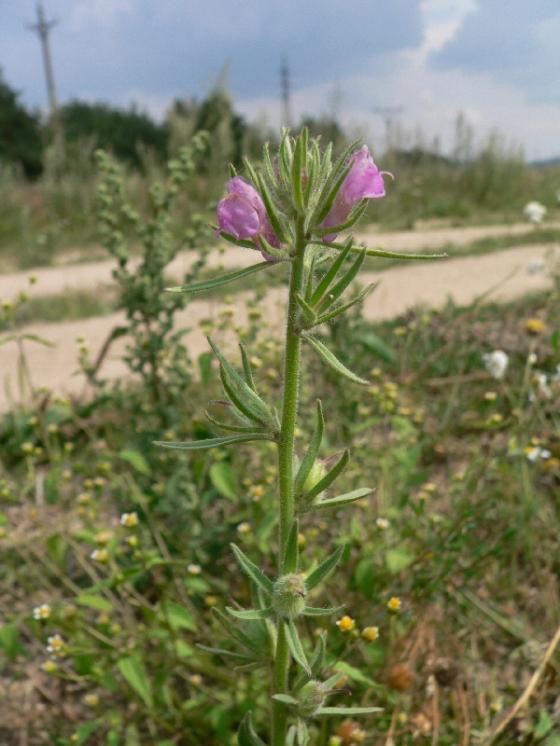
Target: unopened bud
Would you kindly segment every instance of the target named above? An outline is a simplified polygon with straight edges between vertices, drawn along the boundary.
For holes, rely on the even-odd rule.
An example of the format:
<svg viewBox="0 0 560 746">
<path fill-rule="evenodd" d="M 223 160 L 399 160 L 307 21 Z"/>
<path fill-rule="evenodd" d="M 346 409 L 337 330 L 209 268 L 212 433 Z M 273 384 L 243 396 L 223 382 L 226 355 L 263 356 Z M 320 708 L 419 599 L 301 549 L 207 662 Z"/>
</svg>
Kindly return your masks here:
<svg viewBox="0 0 560 746">
<path fill-rule="evenodd" d="M 303 576 L 294 573 L 281 576 L 278 580 L 276 580 L 273 587 L 272 606 L 277 615 L 283 618 L 289 619 L 293 619 L 300 615 L 305 607 L 305 600 L 307 592 Z"/>
<path fill-rule="evenodd" d="M 298 695 L 298 714 L 302 717 L 311 717 L 324 705 L 328 692 L 324 683 L 317 680 L 311 680 L 303 686 Z"/>
</svg>

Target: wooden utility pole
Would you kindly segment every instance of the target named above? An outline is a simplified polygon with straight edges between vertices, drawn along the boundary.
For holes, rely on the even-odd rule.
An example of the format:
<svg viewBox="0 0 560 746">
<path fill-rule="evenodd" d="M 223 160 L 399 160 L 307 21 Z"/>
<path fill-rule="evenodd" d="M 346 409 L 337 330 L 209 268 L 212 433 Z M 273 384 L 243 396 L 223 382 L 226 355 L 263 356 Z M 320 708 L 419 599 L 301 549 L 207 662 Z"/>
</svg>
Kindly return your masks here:
<svg viewBox="0 0 560 746">
<path fill-rule="evenodd" d="M 291 113 L 290 90 L 290 74 L 288 65 L 286 59 L 284 58 L 281 65 L 280 72 L 281 93 L 282 107 L 282 126 L 287 127 L 291 127 Z"/>
<path fill-rule="evenodd" d="M 41 2 L 37 2 L 36 10 L 37 16 L 37 21 L 33 24 L 28 24 L 28 28 L 35 33 L 36 33 L 40 41 L 47 88 L 51 125 L 53 133 L 53 139 L 56 155 L 57 164 L 62 167 L 64 154 L 64 144 L 62 126 L 56 93 L 56 89 L 50 48 L 49 37 L 50 32 L 57 23 L 54 19 L 47 20 Z"/>
</svg>

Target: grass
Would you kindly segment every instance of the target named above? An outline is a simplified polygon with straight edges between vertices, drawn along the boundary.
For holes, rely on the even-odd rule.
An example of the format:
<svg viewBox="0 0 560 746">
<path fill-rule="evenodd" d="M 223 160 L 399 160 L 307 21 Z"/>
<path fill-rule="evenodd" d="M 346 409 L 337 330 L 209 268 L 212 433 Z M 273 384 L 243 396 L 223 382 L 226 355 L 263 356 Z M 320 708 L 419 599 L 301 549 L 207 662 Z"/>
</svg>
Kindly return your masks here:
<svg viewBox="0 0 560 746">
<path fill-rule="evenodd" d="M 329 670 L 337 669 L 345 679 L 338 703 L 380 705 L 384 712 L 359 724 L 334 722 L 313 732 L 314 744 L 326 746 L 334 735 L 350 746 L 364 729 L 369 744 L 385 744 L 390 734 L 398 745 L 485 743 L 520 695 L 558 627 L 558 488 L 560 484 L 560 422 L 556 404 L 560 390 L 551 377 L 560 361 L 558 297 L 552 293 L 531 295 L 513 303 L 412 311 L 403 318 L 372 326 L 356 315 L 330 328 L 327 341 L 344 363 L 372 381 L 368 388 L 344 385 L 307 352 L 303 396 L 321 395 L 327 419 L 325 458 L 352 440 L 352 460 L 340 489 L 371 483 L 377 491 L 351 511 L 336 516 L 336 532 L 327 516 L 312 514 L 301 522 L 301 552 L 311 565 L 341 532 L 347 549 L 330 595 L 321 605 L 342 603 L 357 627 L 345 634 L 328 618 L 319 624 L 329 638 Z M 88 744 L 152 744 L 169 737 L 179 744 L 233 744 L 233 730 L 247 708 L 264 701 L 260 674 L 237 672 L 226 659 L 196 652 L 195 642 L 226 646 L 211 607 L 223 608 L 234 597 L 248 604 L 250 590 L 236 572 L 227 546 L 232 539 L 270 568 L 275 549 L 270 515 L 276 497 L 267 447 L 200 454 L 185 461 L 150 445 L 165 427 L 141 390 L 117 386 L 87 404 L 46 398 L 37 411 L 11 413 L 1 424 L 0 545 L 2 568 L 0 598 L 10 599 L 0 632 L 0 676 L 27 682 L 32 674 L 42 683 L 25 701 L 17 696 L 0 704 L 0 733 L 49 733 L 53 743 L 67 744 L 76 732 Z M 521 717 L 513 718 L 496 744 L 553 744 L 559 738 L 555 683 L 560 666 L 554 653 Z M 201 360 L 202 379 L 191 384 L 167 416 L 166 439 L 208 436 L 201 411 L 220 389 L 217 374 Z M 280 386 L 278 348 L 255 304 L 252 324 L 245 332 L 262 395 L 274 401 Z M 510 365 L 502 382 L 485 373 L 482 355 L 498 347 L 509 353 Z M 52 672 L 44 672 L 46 638 L 59 631 L 68 647 Z M 31 608 L 47 600 L 52 618 L 41 623 L 31 620 Z M 131 530 L 119 525 L 120 513 L 136 510 L 140 524 Z M 534 372 L 548 373 L 551 399 L 540 389 Z M 22 707 L 37 707 L 37 717 L 21 725 Z M 366 642 L 360 630 L 378 626 L 379 640 Z M 544 322 L 538 335 L 525 331 L 530 317 Z M 391 614 L 386 606 L 391 596 L 401 599 L 401 611 Z M 107 548 L 108 563 L 91 559 L 92 551 Z M 534 448 L 543 448 L 548 457 L 527 458 Z M 47 709 L 40 707 L 47 689 L 50 697 Z"/>
</svg>

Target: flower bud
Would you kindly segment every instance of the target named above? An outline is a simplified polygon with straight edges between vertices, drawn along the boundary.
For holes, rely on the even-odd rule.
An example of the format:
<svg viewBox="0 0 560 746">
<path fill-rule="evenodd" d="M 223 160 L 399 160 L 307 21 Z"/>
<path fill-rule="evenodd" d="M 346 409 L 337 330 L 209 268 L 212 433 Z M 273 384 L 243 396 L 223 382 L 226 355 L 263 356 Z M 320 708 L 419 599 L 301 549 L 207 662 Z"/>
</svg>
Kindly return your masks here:
<svg viewBox="0 0 560 746">
<path fill-rule="evenodd" d="M 293 573 L 284 575 L 275 581 L 273 588 L 272 601 L 272 607 L 278 616 L 287 619 L 293 619 L 300 615 L 305 607 L 305 600 L 307 592 L 303 576 L 298 574 Z"/>
<path fill-rule="evenodd" d="M 217 209 L 219 229 L 234 236 L 237 240 L 251 240 L 258 247 L 258 239 L 261 235 L 272 247 L 280 248 L 280 243 L 272 228 L 261 196 L 253 186 L 237 175 L 228 181 L 226 188 L 228 193 L 219 203 Z M 273 259 L 265 254 L 265 258 Z"/>
<path fill-rule="evenodd" d="M 343 224 L 347 219 L 355 206 L 363 199 L 380 198 L 385 196 L 384 175 L 392 175 L 387 172 L 379 171 L 370 154 L 368 147 L 364 145 L 361 149 L 354 152 L 350 158 L 351 167 L 337 195 L 329 213 L 323 222 L 321 227 L 326 228 Z M 325 241 L 333 241 L 336 237 L 335 233 L 325 236 Z"/>
<path fill-rule="evenodd" d="M 328 693 L 324 683 L 317 680 L 309 680 L 302 688 L 298 694 L 298 713 L 302 718 L 311 717 L 322 707 L 326 700 Z"/>
<path fill-rule="evenodd" d="M 304 483 L 303 488 L 303 492 L 306 493 L 313 489 L 322 478 L 327 474 L 327 470 L 323 462 L 317 459 L 313 464 L 309 473 Z"/>
</svg>

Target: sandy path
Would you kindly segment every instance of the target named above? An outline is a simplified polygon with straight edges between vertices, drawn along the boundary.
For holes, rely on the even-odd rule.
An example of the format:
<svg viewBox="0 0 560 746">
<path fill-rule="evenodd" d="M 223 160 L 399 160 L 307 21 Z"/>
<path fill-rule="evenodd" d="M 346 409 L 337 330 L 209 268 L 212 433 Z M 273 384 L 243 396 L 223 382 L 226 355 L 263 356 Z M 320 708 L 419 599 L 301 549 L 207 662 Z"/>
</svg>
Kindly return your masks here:
<svg viewBox="0 0 560 746">
<path fill-rule="evenodd" d="M 529 275 L 526 270 L 529 260 L 543 258 L 547 249 L 540 244 L 479 256 L 458 258 L 443 262 L 417 263 L 396 267 L 380 274 L 364 273 L 360 278 L 363 283 L 380 279 L 380 286 L 367 299 L 364 310 L 365 317 L 372 320 L 391 318 L 418 304 L 434 307 L 442 306 L 450 297 L 458 304 L 465 304 L 490 290 L 492 299 L 504 301 L 549 286 L 550 280 L 541 274 Z M 77 352 L 76 337 L 83 335 L 87 340 L 93 355 L 97 353 L 112 328 L 122 322 L 122 315 L 117 313 L 108 316 L 53 324 L 34 324 L 25 330 L 49 340 L 54 345 L 50 349 L 30 342 L 26 347 L 28 360 L 35 386 L 45 386 L 54 390 L 76 394 L 84 391 L 84 378 L 74 373 L 77 369 Z M 194 359 L 207 348 L 207 343 L 198 325 L 201 320 L 216 316 L 223 307 L 221 301 L 200 299 L 190 304 L 188 310 L 178 316 L 178 325 L 190 328 L 186 339 L 191 354 Z M 1 348 L 0 388 L 0 409 L 6 409 L 11 401 L 19 399 L 16 380 L 17 352 L 14 343 Z M 121 339 L 112 348 L 102 370 L 104 378 L 115 379 L 126 375 L 126 368 L 120 359 L 127 340 Z M 272 288 L 265 300 L 265 318 L 283 318 L 280 304 L 285 296 L 285 288 Z M 241 323 L 245 321 L 244 301 L 250 294 L 241 293 L 234 297 L 237 310 L 236 322 Z M 282 321 L 278 322 L 278 333 L 282 328 Z"/>
<path fill-rule="evenodd" d="M 96 290 L 100 287 L 112 284 L 112 271 L 116 263 L 111 260 L 86 263 L 65 265 L 0 275 L 0 300 L 12 299 L 18 292 L 29 289 L 29 275 L 35 275 L 38 281 L 32 292 L 33 296 L 61 294 L 65 290 Z M 370 232 L 358 234 L 357 240 L 366 241 L 369 245 L 399 251 L 418 251 L 427 247 L 433 251 L 449 244 L 463 246 L 482 238 L 489 237 L 517 236 L 529 233 L 533 230 L 532 226 L 523 223 L 509 226 L 502 225 L 436 229 L 383 233 Z M 209 260 L 212 265 L 222 264 L 226 268 L 242 267 L 254 262 L 259 257 L 258 253 L 226 245 L 222 251 L 217 250 L 211 253 Z M 197 257 L 191 252 L 186 251 L 181 253 L 169 267 L 169 277 L 179 278 L 185 275 Z M 551 224 L 547 227 L 560 227 L 560 225 Z"/>
</svg>

